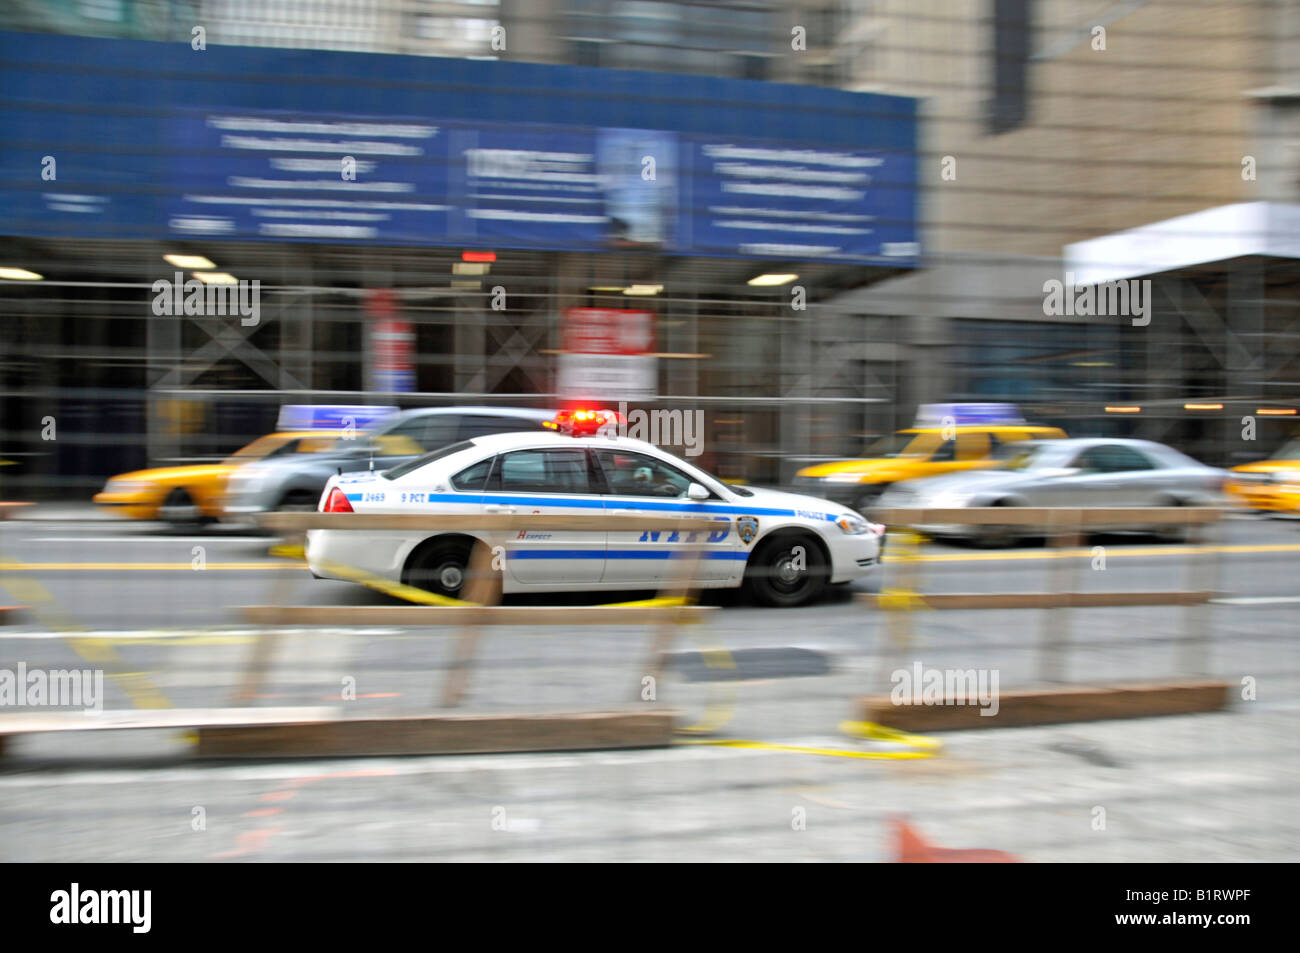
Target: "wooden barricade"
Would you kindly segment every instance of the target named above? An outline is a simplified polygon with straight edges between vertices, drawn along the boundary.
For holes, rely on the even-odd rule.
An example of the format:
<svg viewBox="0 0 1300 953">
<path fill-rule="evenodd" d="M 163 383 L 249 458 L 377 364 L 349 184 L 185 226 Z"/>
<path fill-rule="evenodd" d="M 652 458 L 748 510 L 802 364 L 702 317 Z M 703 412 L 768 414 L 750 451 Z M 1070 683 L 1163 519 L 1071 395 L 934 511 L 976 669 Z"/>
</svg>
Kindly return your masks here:
<svg viewBox="0 0 1300 953">
<path fill-rule="evenodd" d="M 968 508 L 904 508 L 876 511 L 871 515 L 892 528 L 963 525 L 1026 527 L 1045 534 L 1052 548 L 1078 547 L 1088 529 L 1180 525 L 1191 526 L 1197 557 L 1189 562 L 1186 589 L 1161 591 L 1076 591 L 1069 584 L 1069 565 L 1064 555 L 1057 556 L 1050 575 L 1051 592 L 959 593 L 929 594 L 919 591 L 918 534 L 910 531 L 890 553 L 899 568 L 897 583 L 877 594 L 859 594 L 858 600 L 887 611 L 888 644 L 880 665 L 887 674 L 911 646 L 916 610 L 1041 609 L 1043 613 L 1038 650 L 1038 676 L 1049 687 L 1000 694 L 1000 710 L 996 717 L 981 717 L 976 705 L 945 703 L 941 705 L 893 704 L 888 694 L 862 698 L 859 703 L 861 720 L 906 730 L 942 730 L 946 728 L 995 727 L 1220 710 L 1227 704 L 1228 683 L 1203 677 L 1208 664 L 1209 602 L 1215 597 L 1221 565 L 1205 531 L 1222 517 L 1223 510 L 1213 507 L 1135 507 L 1079 508 L 976 507 Z M 1097 686 L 1065 685 L 1065 659 L 1070 643 L 1071 610 L 1077 607 L 1185 606 L 1184 637 L 1180 640 L 1178 666 L 1183 677 L 1147 683 Z"/>
</svg>

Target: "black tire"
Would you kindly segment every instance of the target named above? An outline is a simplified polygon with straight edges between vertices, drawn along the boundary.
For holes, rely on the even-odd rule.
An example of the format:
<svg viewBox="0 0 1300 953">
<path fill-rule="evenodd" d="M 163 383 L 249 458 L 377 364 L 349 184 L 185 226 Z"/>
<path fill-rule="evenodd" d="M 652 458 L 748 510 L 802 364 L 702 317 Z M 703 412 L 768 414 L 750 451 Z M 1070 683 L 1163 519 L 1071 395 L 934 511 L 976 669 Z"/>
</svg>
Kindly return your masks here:
<svg viewBox="0 0 1300 953">
<path fill-rule="evenodd" d="M 979 547 L 992 549 L 1009 548 L 1023 542 L 1025 535 L 1022 527 L 1014 525 L 991 525 L 979 526 L 973 536 L 974 541 Z M 1011 506 L 1015 504 L 998 501 L 991 505 L 998 506 Z"/>
<path fill-rule="evenodd" d="M 159 508 L 158 517 L 175 528 L 188 528 L 197 526 L 204 522 L 203 514 L 187 490 L 178 486 L 170 491 Z"/>
<path fill-rule="evenodd" d="M 319 502 L 319 494 L 314 494 L 309 491 L 301 490 L 294 490 L 287 493 L 283 496 L 277 505 L 277 510 L 292 512 L 315 512 Z"/>
<path fill-rule="evenodd" d="M 1158 542 L 1170 544 L 1182 544 L 1187 543 L 1190 537 L 1190 527 L 1186 524 L 1165 524 L 1152 529 L 1152 534 Z M 1163 505 L 1177 507 L 1184 505 L 1180 500 L 1166 501 Z"/>
<path fill-rule="evenodd" d="M 408 560 L 403 573 L 403 582 L 416 588 L 453 598 L 458 597 L 466 582 L 473 541 L 462 539 L 449 539 L 425 544 L 418 548 Z"/>
<path fill-rule="evenodd" d="M 784 535 L 761 543 L 750 557 L 746 565 L 745 585 L 751 597 L 761 604 L 774 607 L 792 607 L 807 604 L 817 599 L 825 589 L 830 573 L 819 544 L 808 535 Z M 802 547 L 802 560 L 795 548 Z"/>
</svg>

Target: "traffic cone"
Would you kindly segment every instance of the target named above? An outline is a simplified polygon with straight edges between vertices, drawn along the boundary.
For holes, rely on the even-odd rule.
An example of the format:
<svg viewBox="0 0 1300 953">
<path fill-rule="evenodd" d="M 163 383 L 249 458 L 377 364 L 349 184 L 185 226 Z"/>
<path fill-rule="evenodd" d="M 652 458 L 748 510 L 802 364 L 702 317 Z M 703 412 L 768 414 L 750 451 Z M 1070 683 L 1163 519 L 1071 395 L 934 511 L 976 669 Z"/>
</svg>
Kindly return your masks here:
<svg viewBox="0 0 1300 953">
<path fill-rule="evenodd" d="M 928 843 L 903 817 L 893 820 L 898 851 L 898 863 L 1014 863 L 1021 862 L 1020 858 L 999 850 L 977 848 L 967 849 L 946 848 Z"/>
</svg>

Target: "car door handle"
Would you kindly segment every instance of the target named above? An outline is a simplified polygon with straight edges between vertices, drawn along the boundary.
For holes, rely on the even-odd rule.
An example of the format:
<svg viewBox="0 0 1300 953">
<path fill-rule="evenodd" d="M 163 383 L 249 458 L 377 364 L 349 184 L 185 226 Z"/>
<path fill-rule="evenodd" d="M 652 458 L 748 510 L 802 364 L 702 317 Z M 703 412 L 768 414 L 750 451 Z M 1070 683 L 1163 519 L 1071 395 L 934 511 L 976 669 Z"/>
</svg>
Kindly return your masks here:
<svg viewBox="0 0 1300 953">
<path fill-rule="evenodd" d="M 499 513 L 512 514 L 516 512 L 516 508 L 512 506 L 502 505 L 493 505 L 489 504 L 484 506 L 484 511 L 488 513 Z"/>
</svg>

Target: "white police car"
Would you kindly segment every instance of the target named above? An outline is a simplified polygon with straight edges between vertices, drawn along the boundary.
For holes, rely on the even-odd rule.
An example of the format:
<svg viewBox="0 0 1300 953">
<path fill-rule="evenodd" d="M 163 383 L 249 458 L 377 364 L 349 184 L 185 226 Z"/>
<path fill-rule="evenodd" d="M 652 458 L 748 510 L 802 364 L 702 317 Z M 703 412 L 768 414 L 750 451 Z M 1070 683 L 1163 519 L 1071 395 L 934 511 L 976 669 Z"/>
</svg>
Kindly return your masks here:
<svg viewBox="0 0 1300 953">
<path fill-rule="evenodd" d="M 328 578 L 333 563 L 448 596 L 456 596 L 464 583 L 469 554 L 476 539 L 503 550 L 503 592 L 654 589 L 670 575 L 670 558 L 689 541 L 705 546 L 696 577 L 703 588 L 747 587 L 758 601 L 773 606 L 795 606 L 815 599 L 827 583 L 841 583 L 865 576 L 880 561 L 885 528 L 844 507 L 814 497 L 729 485 L 644 441 L 592 433 L 609 420 L 591 412 L 578 412 L 561 421 L 560 432 L 497 433 L 454 444 L 387 471 L 337 474 L 326 484 L 319 507 L 323 512 L 482 514 L 659 514 L 716 517 L 720 527 L 713 533 L 533 530 L 459 532 L 318 530 L 308 532 L 307 562 L 315 575 Z"/>
</svg>

